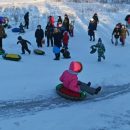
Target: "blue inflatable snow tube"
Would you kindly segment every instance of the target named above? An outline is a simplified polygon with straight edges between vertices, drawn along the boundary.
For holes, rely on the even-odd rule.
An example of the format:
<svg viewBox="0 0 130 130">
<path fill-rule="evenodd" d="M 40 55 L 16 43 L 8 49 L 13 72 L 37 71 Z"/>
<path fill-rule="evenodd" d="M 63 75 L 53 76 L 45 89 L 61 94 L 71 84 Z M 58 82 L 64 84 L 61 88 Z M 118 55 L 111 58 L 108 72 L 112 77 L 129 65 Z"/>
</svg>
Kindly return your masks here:
<svg viewBox="0 0 130 130">
<path fill-rule="evenodd" d="M 20 32 L 20 28 L 14 28 L 13 27 L 12 32 Z"/>
<path fill-rule="evenodd" d="M 0 24 L 4 23 L 4 17 L 1 17 L 0 15 Z"/>
<path fill-rule="evenodd" d="M 60 48 L 56 46 L 54 46 L 53 49 L 53 53 L 58 54 L 56 53 L 60 53 Z"/>
</svg>

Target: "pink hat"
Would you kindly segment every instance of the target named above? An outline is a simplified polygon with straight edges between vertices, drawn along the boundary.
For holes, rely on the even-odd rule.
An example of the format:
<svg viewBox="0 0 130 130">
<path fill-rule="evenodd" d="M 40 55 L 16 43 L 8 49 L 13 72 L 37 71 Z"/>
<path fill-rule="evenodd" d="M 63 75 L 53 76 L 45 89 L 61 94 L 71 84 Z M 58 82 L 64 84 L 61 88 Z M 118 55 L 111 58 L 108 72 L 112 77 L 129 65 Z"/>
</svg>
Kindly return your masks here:
<svg viewBox="0 0 130 130">
<path fill-rule="evenodd" d="M 70 64 L 69 70 L 71 70 L 75 72 L 79 72 L 77 73 L 81 72 L 83 67 L 81 63 L 77 61 L 72 61 Z"/>
</svg>

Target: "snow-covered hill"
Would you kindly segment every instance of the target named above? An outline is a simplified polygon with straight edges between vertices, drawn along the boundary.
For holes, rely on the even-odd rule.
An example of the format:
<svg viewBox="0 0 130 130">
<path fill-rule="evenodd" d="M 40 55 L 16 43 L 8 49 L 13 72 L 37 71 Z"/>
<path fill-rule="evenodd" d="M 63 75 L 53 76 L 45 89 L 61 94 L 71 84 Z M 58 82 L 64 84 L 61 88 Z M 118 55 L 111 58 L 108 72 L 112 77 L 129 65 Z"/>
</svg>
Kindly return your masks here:
<svg viewBox="0 0 130 130">
<path fill-rule="evenodd" d="M 111 44 L 111 33 L 116 23 L 120 22 L 125 23 L 124 20 L 125 16 L 129 13 L 129 5 L 124 5 L 112 6 L 105 4 L 102 5 L 98 3 L 85 4 L 79 3 L 68 3 L 46 2 L 48 1 L 39 2 L 23 4 L 15 4 L 15 8 L 8 3 L 1 7 L 1 15 L 10 17 L 10 23 L 13 27 L 17 27 L 20 21 L 23 21 L 23 16 L 25 12 L 29 10 L 30 14 L 31 23 L 30 27 L 22 37 L 32 42 L 32 46 L 28 46 L 32 51 L 32 55 L 22 55 L 22 60 L 19 62 L 13 62 L 4 60 L 0 58 L 1 71 L 0 76 L 1 81 L 0 90 L 0 129 L 5 130 L 15 129 L 24 130 L 32 129 L 33 130 L 39 130 L 43 129 L 50 130 L 52 129 L 57 130 L 66 129 L 70 130 L 74 129 L 91 130 L 129 130 L 130 124 L 129 120 L 130 114 L 129 110 L 130 106 L 127 101 L 130 97 L 129 95 L 130 91 L 129 79 L 130 75 L 130 63 L 129 61 L 130 57 L 129 53 L 130 47 L 130 37 L 127 38 L 125 46 L 123 48 L 120 44 L 116 47 Z M 56 20 L 59 15 L 63 17 L 65 13 L 69 14 L 71 20 L 75 20 L 75 36 L 69 40 L 69 49 L 71 53 L 71 59 L 66 60 L 62 58 L 60 61 L 53 61 L 54 55 L 51 47 L 47 48 L 46 46 L 42 49 L 46 52 L 46 56 L 38 56 L 33 53 L 33 49 L 36 48 L 36 44 L 34 34 L 37 24 L 41 24 L 44 30 L 47 20 L 47 16 L 51 14 L 55 16 Z M 82 102 L 74 103 L 61 98 L 55 93 L 55 87 L 59 82 L 59 77 L 64 70 L 68 68 L 69 65 L 72 60 L 77 60 L 83 63 L 83 72 L 79 74 L 79 79 L 85 82 L 91 81 L 93 86 L 101 85 L 103 88 L 101 93 L 95 97 L 88 96 L 88 100 Z M 21 54 L 20 46 L 16 44 L 17 40 L 18 34 L 13 34 L 10 29 L 6 30 L 8 36 L 4 41 L 4 49 L 9 53 L 14 53 Z M 90 55 L 90 46 L 96 43 L 99 37 L 101 37 L 106 48 L 106 60 L 99 63 L 97 61 L 97 54 L 93 55 Z M 96 34 L 96 42 L 90 42 L 87 33 L 88 22 L 95 12 L 98 13 L 100 22 Z M 14 23 L 14 14 L 20 18 L 18 23 Z M 125 7 L 125 9 L 120 8 L 121 6 Z"/>
</svg>

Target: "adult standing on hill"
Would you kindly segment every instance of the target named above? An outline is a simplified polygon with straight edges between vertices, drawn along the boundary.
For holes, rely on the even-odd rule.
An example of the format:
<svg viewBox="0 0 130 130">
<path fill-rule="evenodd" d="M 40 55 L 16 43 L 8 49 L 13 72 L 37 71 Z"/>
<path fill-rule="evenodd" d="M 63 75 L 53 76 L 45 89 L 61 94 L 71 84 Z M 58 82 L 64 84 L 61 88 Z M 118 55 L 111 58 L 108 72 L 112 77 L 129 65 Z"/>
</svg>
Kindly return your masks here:
<svg viewBox="0 0 130 130">
<path fill-rule="evenodd" d="M 27 30 L 29 26 L 29 12 L 27 12 L 24 16 L 25 26 L 24 26 Z"/>
<path fill-rule="evenodd" d="M 65 29 L 65 30 L 69 32 L 69 19 L 67 14 L 65 14 L 64 21 L 63 20 L 63 25 Z"/>
<path fill-rule="evenodd" d="M 50 45 L 50 41 L 51 41 L 51 45 L 53 48 L 53 34 L 54 26 L 50 24 L 52 23 L 49 22 L 48 23 L 45 30 L 45 37 L 47 37 L 47 47 L 51 46 Z"/>
<path fill-rule="evenodd" d="M 5 39 L 6 34 L 3 26 L 2 27 L 2 23 L 0 23 L 0 50 L 3 50 L 2 41 L 4 37 Z"/>
<path fill-rule="evenodd" d="M 99 21 L 97 13 L 96 12 L 93 16 L 95 26 L 95 30 L 97 30 L 97 25 L 99 22 Z"/>
<path fill-rule="evenodd" d="M 90 37 L 90 41 L 92 41 L 92 37 L 94 42 L 95 40 L 95 31 L 94 33 L 95 28 L 94 19 L 91 19 L 89 23 L 88 30 L 88 34 Z"/>
</svg>

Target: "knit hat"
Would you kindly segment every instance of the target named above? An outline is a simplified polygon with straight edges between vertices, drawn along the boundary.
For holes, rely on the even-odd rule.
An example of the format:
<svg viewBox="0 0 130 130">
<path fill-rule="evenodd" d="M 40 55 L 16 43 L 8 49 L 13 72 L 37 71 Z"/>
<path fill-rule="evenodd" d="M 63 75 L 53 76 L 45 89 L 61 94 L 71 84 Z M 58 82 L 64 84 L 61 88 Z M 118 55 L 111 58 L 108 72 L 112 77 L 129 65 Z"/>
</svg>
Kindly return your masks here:
<svg viewBox="0 0 130 130">
<path fill-rule="evenodd" d="M 98 40 L 98 43 L 102 43 L 102 39 L 100 37 Z"/>
</svg>

